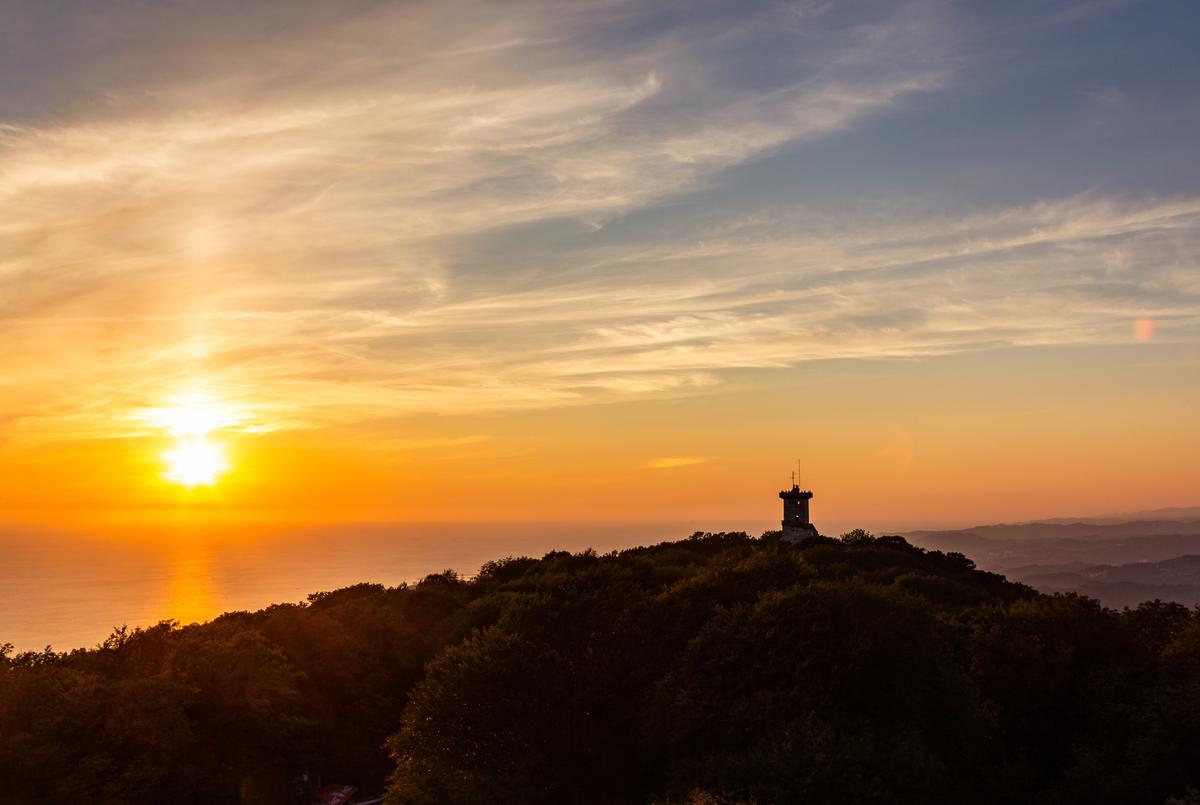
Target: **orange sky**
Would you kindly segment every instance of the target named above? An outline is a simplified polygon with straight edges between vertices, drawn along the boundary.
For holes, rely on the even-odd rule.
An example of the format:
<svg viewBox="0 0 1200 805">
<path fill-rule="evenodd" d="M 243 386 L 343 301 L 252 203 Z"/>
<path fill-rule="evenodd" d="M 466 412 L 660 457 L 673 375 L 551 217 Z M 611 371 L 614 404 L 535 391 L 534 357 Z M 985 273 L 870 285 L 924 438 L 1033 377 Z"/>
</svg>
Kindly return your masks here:
<svg viewBox="0 0 1200 805">
<path fill-rule="evenodd" d="M 187 519 L 316 521 L 357 520 L 704 520 L 761 523 L 777 516 L 774 492 L 787 484 L 794 458 L 800 458 L 804 482 L 816 491 L 814 521 L 859 522 L 876 527 L 1002 521 L 1068 514 L 1096 514 L 1189 503 L 1200 471 L 1200 429 L 1190 411 L 1196 390 L 1194 349 L 1138 343 L 1122 348 L 1016 349 L 920 360 L 838 361 L 792 369 L 750 372 L 717 390 L 695 395 L 512 412 L 401 417 L 324 428 L 284 429 L 262 433 L 217 428 L 208 437 L 225 447 L 230 468 L 215 484 L 188 489 L 163 479 L 173 436 L 151 433 L 119 439 L 83 439 L 8 446 L 0 502 L 13 518 L 58 521 Z"/>
</svg>

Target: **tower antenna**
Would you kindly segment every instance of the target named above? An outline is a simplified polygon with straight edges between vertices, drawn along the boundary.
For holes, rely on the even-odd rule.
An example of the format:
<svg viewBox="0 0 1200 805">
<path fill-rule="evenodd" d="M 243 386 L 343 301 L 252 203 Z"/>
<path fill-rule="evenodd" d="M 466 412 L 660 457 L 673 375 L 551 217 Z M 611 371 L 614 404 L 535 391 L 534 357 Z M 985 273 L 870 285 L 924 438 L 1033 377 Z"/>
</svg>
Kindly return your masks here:
<svg viewBox="0 0 1200 805">
<path fill-rule="evenodd" d="M 801 463 L 799 459 L 797 459 L 797 471 L 795 476 L 797 485 L 801 484 Z"/>
</svg>

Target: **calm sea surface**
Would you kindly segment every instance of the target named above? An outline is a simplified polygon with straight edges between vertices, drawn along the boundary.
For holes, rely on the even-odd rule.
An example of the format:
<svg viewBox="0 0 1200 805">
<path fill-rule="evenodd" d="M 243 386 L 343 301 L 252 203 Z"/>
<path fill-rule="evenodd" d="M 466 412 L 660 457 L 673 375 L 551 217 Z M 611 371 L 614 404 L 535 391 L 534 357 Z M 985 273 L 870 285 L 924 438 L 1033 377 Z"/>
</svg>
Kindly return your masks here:
<svg viewBox="0 0 1200 805">
<path fill-rule="evenodd" d="M 0 644 L 11 643 L 19 650 L 51 646 L 57 650 L 96 645 L 118 625 L 146 626 L 168 618 L 185 623 L 207 620 L 225 611 L 258 609 L 273 603 L 303 601 L 308 594 L 363 582 L 376 582 L 392 586 L 447 569 L 472 576 L 485 561 L 511 555 L 540 556 L 551 550 L 581 551 L 590 547 L 600 552 L 680 538 L 698 530 L 746 530 L 755 535 L 772 526 L 767 522 L 704 522 L 635 523 L 509 523 L 363 524 L 311 527 L 259 525 L 112 527 L 97 532 L 35 529 L 0 525 Z"/>
</svg>

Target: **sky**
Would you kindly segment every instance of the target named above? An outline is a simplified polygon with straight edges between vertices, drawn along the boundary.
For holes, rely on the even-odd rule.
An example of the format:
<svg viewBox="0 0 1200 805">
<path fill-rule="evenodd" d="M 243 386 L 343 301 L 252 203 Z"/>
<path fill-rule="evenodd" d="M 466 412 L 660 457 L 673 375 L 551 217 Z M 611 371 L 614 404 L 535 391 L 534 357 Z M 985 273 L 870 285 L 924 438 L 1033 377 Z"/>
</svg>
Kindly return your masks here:
<svg viewBox="0 0 1200 805">
<path fill-rule="evenodd" d="M 0 0 L 0 520 L 205 518 L 301 520 L 771 520 L 794 469 L 814 492 L 813 520 L 901 525 L 1006 521 L 1200 504 L 1200 159 L 1200 6 L 1188 1 L 892 2 L 398 2 L 290 0 Z"/>
</svg>

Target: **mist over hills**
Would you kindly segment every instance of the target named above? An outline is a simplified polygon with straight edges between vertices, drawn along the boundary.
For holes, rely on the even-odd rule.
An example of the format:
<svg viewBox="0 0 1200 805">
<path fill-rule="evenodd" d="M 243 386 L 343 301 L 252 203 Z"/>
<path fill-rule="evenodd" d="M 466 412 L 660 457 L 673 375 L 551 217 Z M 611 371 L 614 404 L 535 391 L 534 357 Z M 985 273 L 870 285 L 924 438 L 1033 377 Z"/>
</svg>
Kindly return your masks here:
<svg viewBox="0 0 1200 805">
<path fill-rule="evenodd" d="M 996 524 L 953 530 L 918 530 L 904 534 L 912 542 L 928 549 L 960 552 L 971 557 L 980 567 L 1034 587 L 1043 592 L 1075 592 L 1097 598 L 1107 606 L 1123 607 L 1158 598 L 1191 606 L 1200 601 L 1200 507 L 1177 507 L 1087 519 L 1059 518 L 1016 524 Z"/>
<path fill-rule="evenodd" d="M 1057 538 L 1132 537 L 1200 534 L 1200 518 L 1168 519 L 1098 522 L 1072 521 L 1041 521 L 1019 524 L 998 524 L 951 530 L 921 530 L 906 533 L 918 538 L 973 538 L 1004 540 L 1023 540 Z"/>
<path fill-rule="evenodd" d="M 1098 516 L 1083 517 L 1046 518 L 1032 522 L 1041 523 L 1076 523 L 1099 524 L 1122 523 L 1145 520 L 1160 521 L 1187 520 L 1200 520 L 1200 505 L 1189 507 L 1166 507 L 1155 509 L 1110 514 Z"/>
<path fill-rule="evenodd" d="M 1191 554 L 1158 562 L 1146 562 L 1118 565 L 1096 565 L 1074 571 L 1060 570 L 1056 571 L 1033 567 L 1025 570 L 1016 578 L 1042 592 L 1076 592 L 1096 598 L 1111 607 L 1133 607 L 1144 601 L 1156 599 L 1172 601 L 1189 606 L 1200 604 L 1200 555 Z"/>
</svg>

